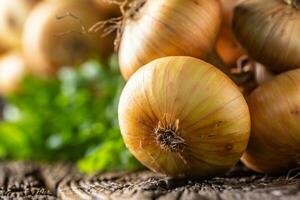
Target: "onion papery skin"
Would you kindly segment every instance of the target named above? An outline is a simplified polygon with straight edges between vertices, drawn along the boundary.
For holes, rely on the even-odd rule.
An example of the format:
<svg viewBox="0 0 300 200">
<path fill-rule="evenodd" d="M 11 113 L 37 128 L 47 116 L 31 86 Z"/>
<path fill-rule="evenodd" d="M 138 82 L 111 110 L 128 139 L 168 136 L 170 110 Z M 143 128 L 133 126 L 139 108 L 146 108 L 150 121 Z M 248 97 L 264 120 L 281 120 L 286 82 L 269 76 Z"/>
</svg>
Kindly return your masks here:
<svg viewBox="0 0 300 200">
<path fill-rule="evenodd" d="M 237 61 L 244 53 L 243 49 L 240 46 L 236 40 L 236 39 L 232 31 L 232 21 L 234 8 L 236 4 L 240 2 L 240 0 L 221 0 L 222 10 L 223 14 L 223 18 L 221 30 L 219 37 L 216 44 L 216 50 L 218 54 L 225 64 L 229 67 L 235 67 Z"/>
<path fill-rule="evenodd" d="M 119 48 L 119 61 L 122 74 L 126 81 L 138 69 L 151 61 L 166 56 L 190 56 L 203 59 L 207 59 L 215 45 L 221 24 L 221 6 L 219 0 L 170 0 L 166 1 L 150 0 L 146 0 L 144 5 L 131 15 L 130 14 L 123 20 L 124 25 Z"/>
<path fill-rule="evenodd" d="M 226 75 L 211 65 L 196 58 L 175 56 L 157 59 L 138 70 L 129 80 L 121 94 L 118 111 L 119 120 L 121 132 L 126 145 L 137 159 L 151 170 L 173 177 L 190 177 L 194 178 L 207 177 L 222 174 L 228 170 L 239 160 L 247 145 L 250 131 L 250 120 L 249 111 L 245 100 L 238 88 Z M 168 135 L 172 139 L 167 139 Z"/>
<path fill-rule="evenodd" d="M 300 70 L 296 69 L 279 75 L 257 88 L 248 98 L 248 103 L 251 115 L 252 126 L 252 130 L 248 147 L 246 152 L 242 158 L 243 163 L 249 168 L 258 172 L 267 173 L 277 173 L 286 172 L 293 167 L 296 167 L 299 162 L 300 150 Z"/>
<path fill-rule="evenodd" d="M 232 67 L 236 65 L 237 61 L 244 53 L 244 52 L 237 42 L 233 33 L 232 32 L 231 28 L 227 27 L 223 27 L 221 31 L 220 36 L 218 39 L 216 46 L 216 50 L 218 54 L 223 61 L 227 66 Z"/>
<path fill-rule="evenodd" d="M 7 50 L 11 48 L 19 48 L 21 44 L 21 37 L 23 28 L 25 21 L 31 10 L 36 4 L 40 0 L 0 0 L 0 49 L 4 49 Z"/>
<path fill-rule="evenodd" d="M 222 23 L 224 26 L 231 27 L 233 15 L 234 7 L 242 0 L 220 0 L 221 2 L 223 13 L 223 19 Z"/>
<path fill-rule="evenodd" d="M 260 62 L 275 72 L 282 72 L 300 67 L 300 56 L 299 58 L 300 50 L 300 9 L 287 4 L 284 0 L 268 0 L 264 1 L 258 0 L 249 0 L 247 1 L 243 1 L 235 7 L 233 22 L 233 30 L 238 40 L 252 58 Z"/>
<path fill-rule="evenodd" d="M 63 66 L 75 66 L 93 57 L 101 57 L 104 61 L 113 51 L 113 44 L 114 36 L 104 37 L 106 38 L 101 37 L 99 33 L 85 33 L 82 27 L 83 25 L 87 29 L 91 27 L 98 22 L 103 20 L 107 20 L 110 16 L 105 10 L 99 10 L 92 1 L 80 0 L 65 0 L 63 1 L 54 0 L 50 1 L 45 1 L 36 6 L 30 15 L 25 25 L 23 40 L 23 49 L 26 61 L 32 72 L 38 75 L 46 76 L 55 74 L 58 69 Z M 81 22 L 71 17 L 63 17 L 59 19 L 56 17 L 66 16 L 67 13 L 70 13 L 80 20 Z"/>
<path fill-rule="evenodd" d="M 6 52 L 8 53 L 2 55 L 0 58 L 0 95 L 8 95 L 12 93 L 17 91 L 19 89 L 22 79 L 27 71 L 22 55 L 18 52 Z"/>
</svg>

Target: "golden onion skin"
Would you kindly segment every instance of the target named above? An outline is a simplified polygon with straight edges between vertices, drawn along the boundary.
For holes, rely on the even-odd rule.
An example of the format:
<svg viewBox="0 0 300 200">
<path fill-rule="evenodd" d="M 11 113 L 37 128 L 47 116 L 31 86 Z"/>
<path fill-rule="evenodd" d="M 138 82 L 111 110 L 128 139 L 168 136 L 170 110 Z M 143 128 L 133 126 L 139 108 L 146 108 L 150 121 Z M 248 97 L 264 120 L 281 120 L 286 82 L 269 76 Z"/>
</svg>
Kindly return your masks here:
<svg viewBox="0 0 300 200">
<path fill-rule="evenodd" d="M 85 26 L 87 29 L 100 21 L 105 20 L 111 16 L 104 10 L 99 10 L 92 1 L 80 0 L 65 0 L 63 1 L 54 0 L 50 1 L 45 1 L 37 5 L 30 15 L 25 25 L 23 40 L 23 49 L 26 61 L 33 73 L 40 75 L 53 75 L 60 67 L 65 65 L 72 66 L 79 64 L 89 58 L 99 56 L 105 59 L 108 56 L 113 52 L 113 36 L 102 38 L 99 33 L 85 33 L 81 26 Z M 71 17 L 57 18 L 66 15 L 68 12 L 80 19 L 81 23 L 77 20 Z"/>
<path fill-rule="evenodd" d="M 275 173 L 286 172 L 293 167 L 296 167 L 300 160 L 300 76 L 300 70 L 296 69 L 279 75 L 270 81 L 264 84 L 258 88 L 249 96 L 248 103 L 251 115 L 252 125 L 252 130 L 248 147 L 246 152 L 242 158 L 243 163 L 249 168 L 258 172 L 269 173 Z"/>
<path fill-rule="evenodd" d="M 175 57 L 160 58 L 139 69 L 128 81 L 121 95 L 118 110 L 119 122 L 122 135 L 126 145 L 136 158 L 143 164 L 152 170 L 173 177 L 207 177 L 224 173 L 232 167 L 240 158 L 245 149 L 248 142 L 250 129 L 250 119 L 248 107 L 244 98 L 235 84 L 223 73 L 206 62 L 190 57 Z"/>
<path fill-rule="evenodd" d="M 31 10 L 34 6 L 39 0 L 0 0 L 0 49 L 4 49 L 6 50 L 10 48 L 19 48 L 21 44 L 21 37 L 23 28 L 25 21 Z"/>
<path fill-rule="evenodd" d="M 281 0 L 249 0 L 247 1 L 243 1 L 237 5 L 234 12 L 233 27 L 234 32 L 238 40 L 251 57 L 265 65 L 273 71 L 276 72 L 281 72 L 300 67 L 300 56 L 299 58 L 300 50 L 300 9 L 288 4 L 289 1 Z M 292 0 L 291 2 L 296 2 L 296 0 Z"/>
<path fill-rule="evenodd" d="M 233 16 L 233 11 L 236 4 L 239 3 L 240 0 L 220 0 L 222 6 L 223 14 L 223 19 L 222 24 L 228 27 L 231 27 L 231 24 Z"/>
<path fill-rule="evenodd" d="M 221 31 L 220 36 L 218 39 L 216 46 L 216 50 L 218 54 L 225 64 L 230 67 L 236 66 L 237 61 L 244 53 L 244 52 L 237 42 L 234 35 L 231 30 L 231 29 L 227 27 L 223 27 Z"/>
<path fill-rule="evenodd" d="M 22 79 L 27 71 L 22 55 L 18 52 L 6 52 L 8 53 L 2 55 L 0 58 L 0 94 L 3 95 L 8 95 L 18 90 Z"/>
<path fill-rule="evenodd" d="M 135 12 L 124 19 L 124 27 L 119 48 L 119 61 L 122 74 L 126 80 L 138 69 L 144 65 L 155 59 L 167 56 L 190 56 L 203 59 L 207 59 L 215 44 L 221 24 L 221 8 L 219 0 L 170 0 L 166 1 L 146 0 L 144 5 Z"/>
</svg>

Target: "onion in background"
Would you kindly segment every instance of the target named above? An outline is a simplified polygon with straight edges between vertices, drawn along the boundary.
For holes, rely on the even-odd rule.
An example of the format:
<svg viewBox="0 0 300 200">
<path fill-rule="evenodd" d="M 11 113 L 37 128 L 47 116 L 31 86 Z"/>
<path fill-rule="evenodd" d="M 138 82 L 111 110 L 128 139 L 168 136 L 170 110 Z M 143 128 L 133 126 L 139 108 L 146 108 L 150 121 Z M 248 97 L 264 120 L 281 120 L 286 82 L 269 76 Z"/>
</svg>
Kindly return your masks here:
<svg viewBox="0 0 300 200">
<path fill-rule="evenodd" d="M 253 59 L 263 64 L 274 72 L 279 73 L 296 68 L 300 68 L 300 8 L 300 0 L 244 0 L 235 7 L 233 21 L 233 30 L 239 42 L 247 52 L 248 55 Z"/>
<path fill-rule="evenodd" d="M 11 48 L 19 48 L 21 44 L 21 37 L 25 21 L 31 10 L 36 4 L 40 0 L 0 0 L 0 53 L 2 48 L 4 50 Z"/>
<path fill-rule="evenodd" d="M 26 69 L 24 61 L 20 53 L 16 52 L 10 52 L 5 54 L 0 57 L 0 94 L 3 95 L 7 95 L 18 90 L 20 84 L 25 73 L 26 73 Z"/>
<path fill-rule="evenodd" d="M 221 8 L 219 0 L 196 0 L 192 1 L 182 0 L 169 0 L 165 1 L 151 0 L 138 0 L 133 2 L 132 7 L 124 12 L 124 17 L 119 50 L 119 58 L 120 68 L 123 76 L 127 81 L 133 73 L 146 64 L 158 58 L 169 56 L 190 56 L 202 59 L 207 60 L 213 51 L 217 38 L 221 24 Z"/>
<path fill-rule="evenodd" d="M 87 29 L 100 21 L 106 20 L 111 17 L 109 11 L 99 9 L 92 1 L 82 0 L 67 0 L 61 1 L 53 0 L 43 2 L 36 6 L 30 15 L 25 26 L 23 40 L 23 50 L 26 61 L 32 72 L 39 75 L 45 75 L 54 74 L 60 67 L 65 65 L 72 66 L 77 65 L 90 58 L 95 57 L 100 57 L 104 60 L 113 53 L 113 35 L 103 38 L 100 33 L 89 33 Z"/>
<path fill-rule="evenodd" d="M 221 0 L 223 13 L 223 18 L 221 31 L 216 46 L 216 50 L 220 57 L 223 61 L 228 67 L 233 67 L 235 66 L 238 59 L 240 57 L 244 54 L 244 52 L 236 40 L 231 28 L 232 24 L 233 11 L 236 4 L 237 4 L 241 1 L 239 0 Z"/>
</svg>

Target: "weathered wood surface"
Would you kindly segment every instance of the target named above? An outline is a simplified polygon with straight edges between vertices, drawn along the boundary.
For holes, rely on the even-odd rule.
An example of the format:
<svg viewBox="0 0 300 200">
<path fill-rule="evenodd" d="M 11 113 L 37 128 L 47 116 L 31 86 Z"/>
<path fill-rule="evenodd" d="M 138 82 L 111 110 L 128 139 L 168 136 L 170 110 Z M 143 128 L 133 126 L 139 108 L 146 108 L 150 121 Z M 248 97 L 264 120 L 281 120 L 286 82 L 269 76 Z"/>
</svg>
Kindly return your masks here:
<svg viewBox="0 0 300 200">
<path fill-rule="evenodd" d="M 146 171 L 135 172 L 127 173 L 123 172 L 115 173 L 104 173 L 89 177 L 78 173 L 74 167 L 66 164 L 62 164 L 50 166 L 40 165 L 29 163 L 20 162 L 18 163 L 4 163 L 0 164 L 0 199 L 70 199 L 74 200 L 79 199 L 123 199 L 135 199 L 184 200 L 201 199 L 205 200 L 212 199 L 221 200 L 225 199 L 266 200 L 300 200 L 300 179 L 296 177 L 289 179 L 285 176 L 277 177 L 266 176 L 252 173 L 239 166 L 227 175 L 223 177 L 218 177 L 205 180 L 174 180 Z"/>
<path fill-rule="evenodd" d="M 41 176 L 38 166 L 28 162 L 29 163 L 4 163 L 0 164 L 0 199 L 32 199 L 47 200 L 56 199 L 56 196 L 47 189 Z"/>
</svg>

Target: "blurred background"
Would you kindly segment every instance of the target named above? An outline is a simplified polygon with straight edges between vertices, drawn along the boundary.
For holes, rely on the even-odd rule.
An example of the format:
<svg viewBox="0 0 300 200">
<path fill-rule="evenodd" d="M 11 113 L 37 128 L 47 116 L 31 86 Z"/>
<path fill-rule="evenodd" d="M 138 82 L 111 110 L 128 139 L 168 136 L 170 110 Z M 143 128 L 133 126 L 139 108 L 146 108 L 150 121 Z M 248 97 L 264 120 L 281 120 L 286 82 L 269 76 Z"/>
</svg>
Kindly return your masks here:
<svg viewBox="0 0 300 200">
<path fill-rule="evenodd" d="M 101 33 L 87 30 L 91 27 L 101 21 L 120 16 L 119 7 L 99 0 L 0 0 L 0 141 L 0 160 L 34 160 L 48 162 L 64 161 L 75 162 L 81 171 L 91 173 L 101 170 L 133 169 L 140 166 L 124 146 L 118 126 L 117 115 L 117 108 L 120 92 L 125 83 L 120 75 L 116 56 L 113 51 L 114 34 L 102 38 Z"/>
</svg>

